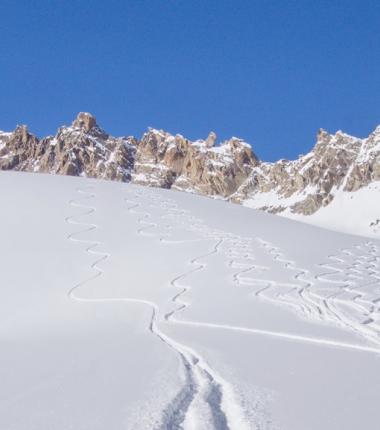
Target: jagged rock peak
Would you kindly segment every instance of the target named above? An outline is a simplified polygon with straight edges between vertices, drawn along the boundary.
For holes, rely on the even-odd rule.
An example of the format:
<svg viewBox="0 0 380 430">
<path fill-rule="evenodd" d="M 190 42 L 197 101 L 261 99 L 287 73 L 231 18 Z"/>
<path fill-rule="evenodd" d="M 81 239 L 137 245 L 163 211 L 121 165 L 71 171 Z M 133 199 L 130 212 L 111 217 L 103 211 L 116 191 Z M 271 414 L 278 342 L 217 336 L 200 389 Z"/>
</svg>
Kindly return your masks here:
<svg viewBox="0 0 380 430">
<path fill-rule="evenodd" d="M 84 112 L 79 112 L 75 120 L 73 121 L 72 126 L 74 128 L 78 128 L 83 129 L 87 132 L 88 132 L 92 129 L 97 126 L 96 118 L 90 113 Z"/>
<path fill-rule="evenodd" d="M 228 199 L 272 212 L 292 213 L 309 215 L 331 202 L 339 192 L 353 192 L 375 181 L 380 181 L 380 125 L 366 138 L 356 138 L 340 131 L 331 134 L 322 129 L 318 132 L 316 144 L 310 152 L 292 161 L 282 159 L 274 163 L 263 162 L 258 159 L 251 146 L 241 139 L 233 137 L 219 144 L 215 133 L 211 131 L 206 139 L 192 141 L 179 134 L 173 135 L 163 130 L 149 128 L 140 140 L 130 137 L 116 138 L 104 132 L 97 124 L 95 117 L 91 113 L 80 112 L 70 127 L 62 126 L 55 135 L 40 140 L 28 131 L 27 126 L 19 126 L 11 133 L 0 132 L 0 170 L 17 170 L 93 177 L 175 189 Z"/>
<path fill-rule="evenodd" d="M 210 147 L 208 148 L 215 146 L 216 141 L 217 137 L 216 133 L 212 131 L 211 131 L 208 136 L 205 142 L 207 147 Z"/>
<path fill-rule="evenodd" d="M 331 137 L 330 133 L 326 130 L 322 128 L 321 127 L 318 131 L 317 135 L 316 144 L 317 144 L 321 142 L 325 141 Z"/>
<path fill-rule="evenodd" d="M 26 143 L 31 135 L 29 132 L 28 127 L 25 125 L 17 125 L 14 132 L 14 135 L 18 137 L 24 145 Z"/>
<path fill-rule="evenodd" d="M 238 201 L 249 206 L 273 212 L 293 213 L 309 215 L 331 202 L 339 192 L 353 192 L 368 185 L 372 182 L 380 180 L 380 140 L 377 128 L 368 138 L 364 139 L 357 138 L 341 131 L 331 134 L 322 129 L 318 132 L 316 145 L 308 154 L 301 156 L 296 160 L 287 162 L 261 163 L 252 173 L 233 196 L 234 201 Z"/>
<path fill-rule="evenodd" d="M 18 124 L 20 125 L 17 125 L 14 132 L 17 133 L 23 133 L 28 132 L 28 126 L 23 124 Z"/>
</svg>

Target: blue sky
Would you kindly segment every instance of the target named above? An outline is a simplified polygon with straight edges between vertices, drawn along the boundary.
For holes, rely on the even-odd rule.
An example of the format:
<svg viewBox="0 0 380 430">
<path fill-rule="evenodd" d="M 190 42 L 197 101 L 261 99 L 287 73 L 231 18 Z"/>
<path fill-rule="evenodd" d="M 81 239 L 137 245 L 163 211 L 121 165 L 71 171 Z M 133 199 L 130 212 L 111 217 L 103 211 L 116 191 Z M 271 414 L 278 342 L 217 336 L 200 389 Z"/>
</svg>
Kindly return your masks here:
<svg viewBox="0 0 380 430">
<path fill-rule="evenodd" d="M 136 0 L 114 1 L 0 0 L 0 129 L 11 130 L 19 123 L 25 123 L 39 136 L 54 133 L 58 126 L 70 123 L 78 111 L 92 111 L 102 127 L 112 134 L 141 136 L 148 126 L 165 129 L 193 139 L 205 137 L 213 129 L 221 140 L 233 135 L 247 139 L 261 159 L 293 158 L 311 148 L 320 127 L 333 131 L 342 129 L 351 134 L 365 136 L 380 123 L 380 2 L 367 0 L 302 0 L 259 1 L 255 0 Z"/>
</svg>

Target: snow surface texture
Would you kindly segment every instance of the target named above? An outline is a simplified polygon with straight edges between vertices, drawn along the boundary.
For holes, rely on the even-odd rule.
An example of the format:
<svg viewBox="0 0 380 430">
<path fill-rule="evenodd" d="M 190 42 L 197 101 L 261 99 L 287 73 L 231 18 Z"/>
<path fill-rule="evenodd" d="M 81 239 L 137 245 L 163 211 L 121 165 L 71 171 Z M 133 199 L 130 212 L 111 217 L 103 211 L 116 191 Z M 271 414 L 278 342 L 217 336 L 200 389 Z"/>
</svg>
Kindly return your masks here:
<svg viewBox="0 0 380 430">
<path fill-rule="evenodd" d="M 7 429 L 215 429 L 230 430 L 259 429 L 287 429 L 291 430 L 376 428 L 378 419 L 378 394 L 380 387 L 380 244 L 377 240 L 337 233 L 243 207 L 179 192 L 77 178 L 0 172 L 2 239 L 0 243 L 2 300 L 0 304 L 1 373 L 0 398 L 0 429 Z"/>
</svg>

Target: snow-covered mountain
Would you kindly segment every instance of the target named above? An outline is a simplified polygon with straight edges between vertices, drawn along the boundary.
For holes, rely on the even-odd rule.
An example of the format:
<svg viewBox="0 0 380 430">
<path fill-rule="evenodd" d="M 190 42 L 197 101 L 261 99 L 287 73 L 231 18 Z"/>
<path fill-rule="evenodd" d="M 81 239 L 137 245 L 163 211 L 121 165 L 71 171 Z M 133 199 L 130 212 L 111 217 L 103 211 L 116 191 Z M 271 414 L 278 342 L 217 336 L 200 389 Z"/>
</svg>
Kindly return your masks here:
<svg viewBox="0 0 380 430">
<path fill-rule="evenodd" d="M 380 180 L 380 126 L 366 139 L 358 139 L 339 131 L 333 136 L 323 130 L 319 131 L 316 144 L 312 151 L 294 161 L 282 160 L 275 163 L 262 163 L 254 168 L 250 176 L 244 184 L 237 190 L 235 198 L 247 204 L 251 200 L 254 205 L 272 212 L 281 212 L 288 208 L 294 213 L 299 213 L 308 215 L 314 213 L 322 206 L 327 206 L 333 199 L 338 190 L 353 192 L 375 181 Z M 264 206 L 260 206 L 267 193 L 277 196 L 277 200 L 268 196 L 268 203 Z M 254 198 L 258 194 L 263 194 L 263 197 Z"/>
<path fill-rule="evenodd" d="M 323 219 L 315 216 L 325 207 L 333 207 L 337 209 L 329 212 L 334 219 L 340 216 L 343 207 L 333 202 L 347 200 L 345 217 L 350 220 L 351 214 L 359 210 L 355 206 L 357 191 L 366 189 L 367 200 L 380 200 L 378 184 L 380 180 L 380 126 L 366 139 L 355 138 L 340 131 L 332 135 L 323 130 L 318 133 L 317 143 L 309 153 L 293 161 L 283 160 L 273 163 L 261 162 L 246 142 L 234 137 L 216 146 L 216 134 L 211 132 L 206 139 L 192 142 L 180 135 L 173 135 L 161 130 L 149 129 L 140 140 L 133 137 L 112 137 L 99 127 L 94 117 L 87 113 L 80 113 L 71 126 L 60 128 L 55 136 L 50 136 L 40 140 L 28 131 L 27 127 L 19 125 L 13 133 L 0 133 L 0 169 L 43 172 L 108 179 L 145 185 L 176 189 L 229 200 L 251 207 L 310 222 Z M 373 235 L 378 227 L 380 216 L 376 208 L 366 207 L 361 204 L 360 209 L 365 215 L 357 232 L 354 227 L 358 222 L 348 223 L 348 231 Z"/>
</svg>

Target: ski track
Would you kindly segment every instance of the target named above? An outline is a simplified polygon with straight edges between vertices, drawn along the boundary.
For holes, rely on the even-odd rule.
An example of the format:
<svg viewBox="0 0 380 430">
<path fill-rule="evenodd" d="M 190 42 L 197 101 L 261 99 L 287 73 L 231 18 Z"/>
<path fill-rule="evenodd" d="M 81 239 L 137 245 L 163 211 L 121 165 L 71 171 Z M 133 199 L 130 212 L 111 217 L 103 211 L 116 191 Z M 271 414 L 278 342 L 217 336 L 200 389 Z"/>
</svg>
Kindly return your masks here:
<svg viewBox="0 0 380 430">
<path fill-rule="evenodd" d="M 176 203 L 171 201 L 171 208 L 176 210 L 177 214 L 189 217 L 181 222 L 191 231 L 201 233 L 206 240 L 212 238 L 216 241 L 213 248 L 209 253 L 193 258 L 189 263 L 196 266 L 172 280 L 171 285 L 181 290 L 172 298 L 172 302 L 178 305 L 174 310 L 166 314 L 165 318 L 179 324 L 234 330 L 286 339 L 342 348 L 376 353 L 380 353 L 378 334 L 367 328 L 372 322 L 379 321 L 380 293 L 371 303 L 370 316 L 366 316 L 362 324 L 356 321 L 349 314 L 346 318 L 343 313 L 336 308 L 333 302 L 338 300 L 344 289 L 340 282 L 335 283 L 326 278 L 328 297 L 324 297 L 317 291 L 321 283 L 320 275 L 312 275 L 308 270 L 297 267 L 295 262 L 286 258 L 277 247 L 260 238 L 244 238 L 218 230 L 208 228 L 198 219 L 198 224 L 190 222 L 190 217 L 187 211 L 178 209 Z M 331 323 L 353 331 L 369 340 L 372 345 L 359 345 L 352 343 L 335 341 L 328 339 L 294 335 L 283 332 L 276 332 L 252 328 L 192 321 L 175 318 L 175 314 L 186 309 L 188 305 L 182 298 L 189 290 L 190 286 L 182 285 L 180 281 L 190 274 L 205 268 L 206 264 L 198 261 L 217 253 L 223 253 L 229 267 L 240 270 L 233 273 L 232 278 L 234 283 L 238 286 L 249 286 L 254 288 L 253 294 L 255 298 L 265 300 L 277 305 L 290 307 L 300 315 L 309 319 Z M 255 273 L 269 271 L 270 267 L 259 264 L 255 261 L 255 255 L 266 253 L 274 263 L 278 264 L 287 271 L 288 282 L 271 281 L 269 274 L 268 279 L 255 277 Z M 371 258 L 368 265 L 378 277 L 360 286 L 362 287 L 378 283 L 380 276 L 376 264 L 380 259 L 376 256 L 365 257 L 359 244 L 360 258 Z M 366 310 L 359 302 L 363 295 L 356 290 L 356 296 L 344 301 L 347 306 L 356 306 Z M 372 248 L 372 253 L 377 252 L 377 248 L 372 243 L 368 242 Z M 343 250 L 345 254 L 350 254 L 349 250 Z M 223 251 L 223 246 L 227 247 L 227 251 Z M 332 289 L 338 285 L 337 290 Z M 328 265 L 320 264 L 325 267 Z"/>
<path fill-rule="evenodd" d="M 88 216 L 96 211 L 96 207 L 81 203 L 95 197 L 94 192 L 77 189 L 78 193 L 82 195 L 80 199 L 73 199 L 68 202 L 71 206 L 83 208 L 84 212 L 78 215 L 66 217 L 66 223 L 82 227 L 82 229 L 67 236 L 68 240 L 86 245 L 86 252 L 97 256 L 96 261 L 91 264 L 91 268 L 95 271 L 94 275 L 80 282 L 69 290 L 68 296 L 75 301 L 96 303 L 115 302 L 137 303 L 149 306 L 152 312 L 149 324 L 149 330 L 172 350 L 177 354 L 184 370 L 185 380 L 182 389 L 162 413 L 162 422 L 156 427 L 163 430 L 192 429 L 244 430 L 258 427 L 248 424 L 236 399 L 232 388 L 218 373 L 214 371 L 198 353 L 191 348 L 176 341 L 162 332 L 158 325 L 160 311 L 158 305 L 148 300 L 129 298 L 115 298 L 93 299 L 84 298 L 76 294 L 77 290 L 82 286 L 102 275 L 103 271 L 99 264 L 109 258 L 111 254 L 94 250 L 102 242 L 83 239 L 75 237 L 95 230 L 99 227 L 94 223 L 78 222 L 75 218 Z M 127 210 L 138 215 L 137 223 L 142 227 L 137 227 L 137 234 L 146 235 L 148 230 L 158 225 L 149 221 L 150 215 L 146 212 L 138 212 L 139 203 L 125 198 L 126 202 L 132 203 Z M 140 197 L 137 192 L 134 197 Z"/>
<path fill-rule="evenodd" d="M 108 253 L 96 251 L 101 242 L 82 239 L 77 236 L 96 230 L 98 225 L 79 221 L 75 218 L 88 216 L 97 209 L 81 202 L 95 198 L 94 192 L 76 189 L 82 197 L 68 201 L 70 205 L 85 210 L 82 214 L 66 217 L 66 223 L 83 227 L 80 231 L 69 234 L 67 239 L 87 245 L 85 251 L 98 257 L 90 266 L 96 273 L 72 287 L 68 293 L 70 298 L 77 301 L 92 302 L 132 302 L 149 306 L 152 311 L 148 329 L 178 355 L 184 374 L 184 383 L 178 394 L 162 413 L 162 421 L 157 428 L 161 430 L 192 429 L 244 430 L 258 427 L 252 423 L 248 424 L 231 385 L 220 376 L 195 350 L 178 342 L 165 334 L 159 327 L 159 322 L 217 329 L 222 329 L 326 346 L 380 354 L 380 315 L 380 258 L 378 248 L 371 242 L 357 245 L 353 249 L 343 249 L 338 255 L 328 255 L 329 262 L 319 264 L 325 273 L 313 275 L 308 270 L 297 267 L 295 262 L 286 258 L 276 246 L 260 238 L 245 238 L 208 227 L 203 221 L 192 216 L 189 211 L 180 209 L 174 200 L 161 198 L 153 193 L 138 191 L 132 193 L 132 198 L 124 198 L 128 212 L 137 216 L 137 234 L 150 237 L 168 245 L 201 241 L 214 241 L 210 251 L 190 259 L 189 270 L 176 276 L 170 283 L 178 292 L 171 299 L 174 309 L 161 316 L 158 305 L 148 300 L 127 298 L 86 299 L 75 294 L 80 287 L 100 276 L 103 272 L 99 264 L 112 256 Z M 182 297 L 192 288 L 181 283 L 187 276 L 205 269 L 207 265 L 203 260 L 215 254 L 222 254 L 228 267 L 233 270 L 232 281 L 237 286 L 253 287 L 253 296 L 275 304 L 289 307 L 302 316 L 316 320 L 331 322 L 350 329 L 363 336 L 377 346 L 359 345 L 327 339 L 295 335 L 287 333 L 221 324 L 185 320 L 176 318 L 177 314 L 184 311 L 189 305 Z M 270 276 L 270 266 L 257 262 L 256 256 L 263 256 L 284 269 L 289 276 L 289 282 L 273 281 Z M 164 209 L 165 213 L 159 216 L 161 223 L 155 222 L 151 214 L 144 209 L 138 198 L 150 197 L 150 207 Z M 176 227 L 200 236 L 196 239 L 170 240 Z M 341 305 L 352 307 L 363 319 L 355 319 Z M 162 225 L 162 221 L 166 222 L 163 235 L 155 233 L 154 229 Z M 269 277 L 258 276 L 267 273 Z"/>
<path fill-rule="evenodd" d="M 300 314 L 310 319 L 329 322 L 351 330 L 364 337 L 373 344 L 380 347 L 380 271 L 379 263 L 380 259 L 377 247 L 371 241 L 354 247 L 360 251 L 360 256 L 355 256 L 348 248 L 341 251 L 345 259 L 332 255 L 327 256 L 333 262 L 319 264 L 318 266 L 328 270 L 324 273 L 313 275 L 308 271 L 297 267 L 295 262 L 285 258 L 278 248 L 262 239 L 257 239 L 258 245 L 271 256 L 273 261 L 293 273 L 289 282 L 274 282 L 255 277 L 255 272 L 258 268 L 253 261 L 246 264 L 244 268 L 234 276 L 234 280 L 237 285 L 248 285 L 258 288 L 253 292 L 254 296 L 277 304 L 286 305 L 291 307 Z M 347 256 L 356 258 L 354 262 L 347 261 Z M 331 279 L 335 275 L 341 275 L 341 279 Z M 356 260 L 366 260 L 366 266 Z M 334 262 L 341 264 L 344 268 L 339 268 Z M 345 311 L 344 308 L 350 308 L 350 312 Z M 250 248 L 251 253 L 255 252 Z"/>
</svg>

